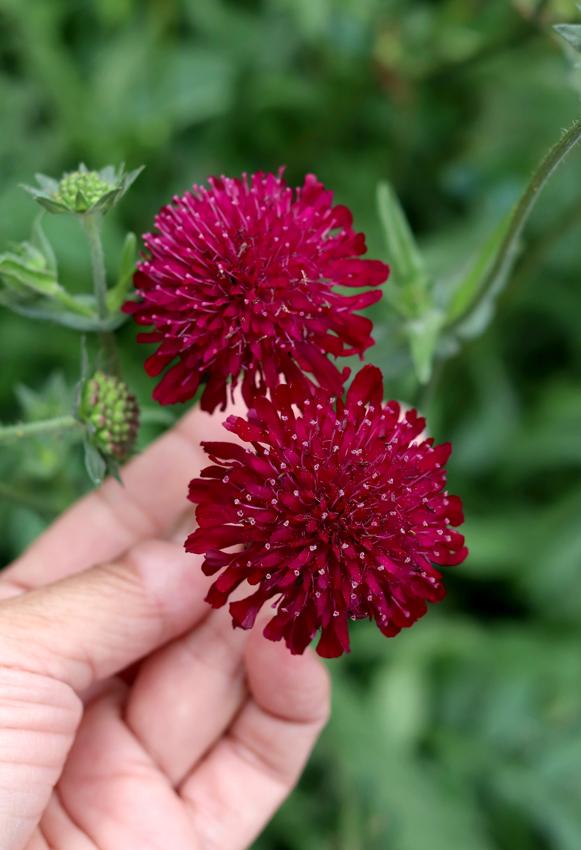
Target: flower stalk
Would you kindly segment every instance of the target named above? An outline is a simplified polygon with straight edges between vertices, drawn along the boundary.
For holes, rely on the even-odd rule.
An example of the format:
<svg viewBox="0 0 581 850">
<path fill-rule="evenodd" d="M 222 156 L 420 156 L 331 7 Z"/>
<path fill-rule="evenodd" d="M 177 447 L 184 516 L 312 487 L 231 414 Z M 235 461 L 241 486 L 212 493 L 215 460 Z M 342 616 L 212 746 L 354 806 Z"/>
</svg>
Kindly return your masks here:
<svg viewBox="0 0 581 850">
<path fill-rule="evenodd" d="M 104 254 L 101 236 L 101 217 L 99 212 L 89 212 L 80 216 L 83 227 L 86 234 L 90 250 L 93 284 L 98 316 L 101 322 L 106 322 L 109 317 L 109 310 L 107 304 L 107 280 Z M 102 345 L 108 368 L 111 372 L 118 373 L 118 354 L 114 334 L 109 331 L 101 331 L 100 336 Z"/>
<path fill-rule="evenodd" d="M 512 268 L 518 249 L 521 236 L 527 221 L 543 188 L 565 158 L 581 140 L 581 119 L 579 119 L 564 133 L 559 141 L 552 147 L 536 169 L 526 189 L 515 207 L 509 220 L 506 232 L 490 267 L 480 283 L 478 291 L 465 309 L 453 317 L 447 326 L 447 330 L 453 330 L 463 323 L 468 315 L 474 313 L 484 301 L 501 288 Z"/>
<path fill-rule="evenodd" d="M 57 417 L 30 422 L 7 425 L 0 425 L 0 443 L 7 442 L 23 438 L 50 435 L 58 435 L 82 428 L 81 424 L 73 415 L 65 415 Z"/>
<path fill-rule="evenodd" d="M 104 321 L 108 316 L 107 299 L 107 287 L 105 263 L 100 231 L 99 213 L 88 213 L 80 217 L 89 243 L 92 269 L 94 290 L 99 318 Z"/>
</svg>

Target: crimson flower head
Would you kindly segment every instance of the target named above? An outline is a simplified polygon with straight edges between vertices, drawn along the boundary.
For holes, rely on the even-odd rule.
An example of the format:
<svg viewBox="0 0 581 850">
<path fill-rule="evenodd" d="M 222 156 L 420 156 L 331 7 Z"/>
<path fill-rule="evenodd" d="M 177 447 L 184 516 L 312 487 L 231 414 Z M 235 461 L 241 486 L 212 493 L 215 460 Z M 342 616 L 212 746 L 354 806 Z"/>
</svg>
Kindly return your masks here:
<svg viewBox="0 0 581 850">
<path fill-rule="evenodd" d="M 345 206 L 333 206 L 333 195 L 311 174 L 297 190 L 289 188 L 280 173 L 260 173 L 240 178 L 211 178 L 208 188 L 197 186 L 163 208 L 155 218 L 155 230 L 143 237 L 149 255 L 140 262 L 133 281 L 140 300 L 125 305 L 138 324 L 154 328 L 137 336 L 140 341 L 159 344 L 145 364 L 151 377 L 165 373 L 154 391 L 154 398 L 164 405 L 192 399 L 200 384 L 205 384 L 200 406 L 211 412 L 219 405 L 225 409 L 229 380 L 233 388 L 240 379 L 244 400 L 250 406 L 256 397 L 273 391 L 282 375 L 290 384 L 301 370 L 313 376 L 319 385 L 339 394 L 344 377 L 327 356 L 361 355 L 372 343 L 371 321 L 355 312 L 382 297 L 377 288 L 346 296 L 335 287 L 375 287 L 387 279 L 389 268 L 379 261 L 359 259 L 366 252 L 365 235 L 353 231 L 351 214 Z"/>
<path fill-rule="evenodd" d="M 247 419 L 231 416 L 224 425 L 249 446 L 228 442 L 208 442 L 203 445 L 212 462 L 190 485 L 189 499 L 196 504 L 197 528 L 185 543 L 187 551 L 205 555 L 202 568 L 207 575 L 219 574 L 206 599 L 215 608 L 225 604 L 230 594 L 244 582 L 253 588 L 249 595 L 229 604 L 234 626 L 251 629 L 260 608 L 271 599 L 274 612 L 263 633 L 271 640 L 284 639 L 292 654 L 301 654 L 320 628 L 319 655 L 332 658 L 349 651 L 348 620 L 373 619 L 385 636 L 393 636 L 425 614 L 428 602 L 437 602 L 445 596 L 439 566 L 460 564 L 467 555 L 463 536 L 451 528 L 463 522 L 461 500 L 444 490 L 450 444 L 434 445 L 433 439 L 422 437 L 425 422 L 413 409 L 403 412 L 397 402 L 382 403 L 383 387 L 380 370 L 366 365 L 355 377 L 344 400 L 306 383 L 277 386 L 271 400 L 257 397 Z"/>
</svg>

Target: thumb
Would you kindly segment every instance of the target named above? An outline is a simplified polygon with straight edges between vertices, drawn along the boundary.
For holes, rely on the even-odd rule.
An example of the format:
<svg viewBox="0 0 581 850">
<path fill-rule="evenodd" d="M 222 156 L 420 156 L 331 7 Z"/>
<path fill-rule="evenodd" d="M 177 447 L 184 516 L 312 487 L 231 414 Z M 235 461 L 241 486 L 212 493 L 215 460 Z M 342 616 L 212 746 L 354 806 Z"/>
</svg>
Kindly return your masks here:
<svg viewBox="0 0 581 850">
<path fill-rule="evenodd" d="M 96 567 L 43 588 L 0 602 L 0 847 L 4 850 L 22 850 L 38 825 L 63 768 L 82 716 L 82 704 L 77 693 L 100 679 L 116 673 L 191 626 L 204 615 L 207 606 L 202 602 L 205 579 L 193 560 L 175 544 L 154 541 L 140 544 L 118 562 Z"/>
<path fill-rule="evenodd" d="M 192 556 L 185 553 L 177 544 L 159 541 L 147 541 L 133 548 L 120 561 L 95 567 L 31 592 L 0 602 L 0 666 L 14 667 L 62 681 L 79 693 L 100 679 L 113 675 L 195 624 L 209 610 L 203 599 L 207 581 Z"/>
</svg>

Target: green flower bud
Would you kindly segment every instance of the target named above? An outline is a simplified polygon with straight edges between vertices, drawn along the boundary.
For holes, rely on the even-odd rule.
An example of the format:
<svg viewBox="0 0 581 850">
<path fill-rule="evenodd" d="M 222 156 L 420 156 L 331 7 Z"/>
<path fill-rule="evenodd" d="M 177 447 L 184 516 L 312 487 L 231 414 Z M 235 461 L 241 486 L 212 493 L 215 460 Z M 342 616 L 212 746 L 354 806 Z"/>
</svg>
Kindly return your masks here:
<svg viewBox="0 0 581 850">
<path fill-rule="evenodd" d="M 79 418 L 86 424 L 89 440 L 102 454 L 121 462 L 129 455 L 137 437 L 139 425 L 139 407 L 136 399 L 125 383 L 118 378 L 99 370 L 82 386 L 79 408 Z"/>
<path fill-rule="evenodd" d="M 41 206 L 53 213 L 70 213 L 81 215 L 94 212 L 105 213 L 117 204 L 141 172 L 142 167 L 130 172 L 125 171 L 124 164 L 118 167 L 108 166 L 99 171 L 89 170 L 82 162 L 77 170 L 66 173 L 58 180 L 42 174 L 36 174 L 37 186 L 22 186 Z"/>
<path fill-rule="evenodd" d="M 56 201 L 61 203 L 69 209 L 79 213 L 85 212 L 93 206 L 108 192 L 113 188 L 111 184 L 104 181 L 98 171 L 81 171 L 77 170 L 64 175 L 60 182 L 54 197 Z"/>
</svg>

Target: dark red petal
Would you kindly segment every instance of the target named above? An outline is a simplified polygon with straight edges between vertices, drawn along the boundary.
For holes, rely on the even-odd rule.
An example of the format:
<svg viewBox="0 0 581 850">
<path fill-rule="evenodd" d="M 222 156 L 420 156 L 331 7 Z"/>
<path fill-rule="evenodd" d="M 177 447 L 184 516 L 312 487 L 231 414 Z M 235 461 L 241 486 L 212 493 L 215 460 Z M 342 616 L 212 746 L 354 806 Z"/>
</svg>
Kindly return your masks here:
<svg viewBox="0 0 581 850">
<path fill-rule="evenodd" d="M 324 658 L 334 658 L 342 656 L 345 651 L 343 645 L 332 624 L 322 629 L 322 633 L 316 648 L 317 654 Z"/>
<path fill-rule="evenodd" d="M 194 503 L 199 503 L 205 500 L 213 500 L 222 501 L 227 491 L 223 482 L 212 478 L 195 479 L 190 482 L 188 492 L 188 500 Z"/>
<path fill-rule="evenodd" d="M 328 263 L 326 271 L 329 277 L 338 284 L 349 286 L 375 286 L 383 283 L 387 280 L 389 273 L 389 267 L 377 260 L 365 260 L 354 259 L 350 260 L 338 260 Z"/>
<path fill-rule="evenodd" d="M 170 404 L 180 402 L 185 402 L 194 396 L 198 388 L 200 379 L 195 370 L 187 371 L 181 362 L 169 370 L 162 379 L 153 392 L 153 398 L 161 404 Z"/>
<path fill-rule="evenodd" d="M 250 629 L 254 625 L 258 612 L 268 596 L 261 588 L 252 595 L 243 599 L 230 604 L 229 609 L 234 625 L 243 629 Z"/>
<path fill-rule="evenodd" d="M 224 553 L 219 550 L 211 549 L 206 552 L 206 553 L 202 568 L 205 575 L 212 575 L 225 566 L 229 565 L 234 558 L 237 557 L 237 553 Z"/>
<path fill-rule="evenodd" d="M 244 463 L 247 456 L 247 451 L 239 445 L 234 443 L 209 441 L 202 441 L 201 445 L 209 456 L 213 459 L 218 458 L 222 460 L 235 460 Z"/>
<path fill-rule="evenodd" d="M 202 554 L 206 553 L 210 548 L 227 548 L 233 545 L 243 542 L 247 536 L 246 530 L 240 526 L 226 526 L 213 527 L 196 529 L 188 538 L 186 542 L 186 550 L 193 553 Z"/>
<path fill-rule="evenodd" d="M 381 372 L 377 367 L 370 365 L 366 365 L 356 375 L 348 390 L 346 403 L 348 407 L 355 407 L 360 401 L 364 404 L 370 403 L 377 406 L 381 404 L 383 397 L 383 377 Z"/>
<path fill-rule="evenodd" d="M 343 381 L 341 374 L 337 368 L 315 347 L 307 343 L 298 343 L 295 347 L 298 362 L 308 371 L 312 372 L 320 386 L 334 394 L 341 394 Z"/>
<path fill-rule="evenodd" d="M 235 416 L 229 416 L 224 423 L 225 428 L 238 436 L 243 440 L 247 442 L 258 441 L 262 440 L 264 435 L 262 430 L 241 417 Z"/>
</svg>

